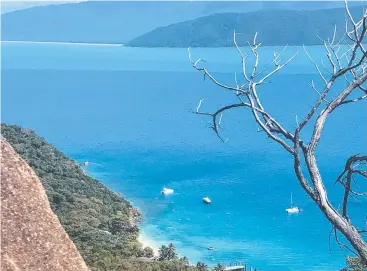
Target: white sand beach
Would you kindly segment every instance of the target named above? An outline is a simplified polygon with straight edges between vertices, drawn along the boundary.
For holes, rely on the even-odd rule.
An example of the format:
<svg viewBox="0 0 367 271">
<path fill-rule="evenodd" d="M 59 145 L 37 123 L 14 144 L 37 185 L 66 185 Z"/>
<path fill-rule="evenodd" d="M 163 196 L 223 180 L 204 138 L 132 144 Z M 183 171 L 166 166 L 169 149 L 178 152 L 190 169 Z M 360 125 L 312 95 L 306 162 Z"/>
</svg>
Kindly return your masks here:
<svg viewBox="0 0 367 271">
<path fill-rule="evenodd" d="M 138 240 L 143 246 L 143 248 L 148 247 L 152 248 L 154 252 L 155 255 L 158 255 L 158 253 L 160 245 L 153 240 L 149 238 L 149 237 L 144 231 L 140 231 L 139 238 L 138 236 Z"/>
</svg>

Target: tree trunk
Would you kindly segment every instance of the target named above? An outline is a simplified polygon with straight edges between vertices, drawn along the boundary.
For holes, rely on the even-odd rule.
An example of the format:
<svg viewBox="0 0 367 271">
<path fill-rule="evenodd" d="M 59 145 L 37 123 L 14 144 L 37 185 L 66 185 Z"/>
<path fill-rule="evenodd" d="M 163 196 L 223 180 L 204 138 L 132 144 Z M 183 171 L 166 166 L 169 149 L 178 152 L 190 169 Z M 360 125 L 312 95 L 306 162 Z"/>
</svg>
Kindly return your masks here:
<svg viewBox="0 0 367 271">
<path fill-rule="evenodd" d="M 338 230 L 344 235 L 353 247 L 357 252 L 363 262 L 367 264 L 367 245 L 358 231 L 352 224 L 337 211 L 335 210 L 329 202 L 327 197 L 327 193 L 322 180 L 316 161 L 315 156 L 313 152 L 306 152 L 305 155 L 306 164 L 314 187 L 316 197 L 312 198 L 326 217 L 332 224 Z"/>
</svg>

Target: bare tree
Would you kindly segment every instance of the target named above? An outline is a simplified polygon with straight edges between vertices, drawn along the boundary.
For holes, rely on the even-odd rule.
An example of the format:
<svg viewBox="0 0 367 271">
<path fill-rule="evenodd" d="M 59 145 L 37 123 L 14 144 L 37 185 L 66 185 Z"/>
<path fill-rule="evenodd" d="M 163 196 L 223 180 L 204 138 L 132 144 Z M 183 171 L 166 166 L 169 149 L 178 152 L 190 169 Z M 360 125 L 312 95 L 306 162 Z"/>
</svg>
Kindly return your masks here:
<svg viewBox="0 0 367 271">
<path fill-rule="evenodd" d="M 273 117 L 272 113 L 266 110 L 258 93 L 258 88 L 268 81 L 271 77 L 290 63 L 297 53 L 284 61 L 281 54 L 287 47 L 278 52 L 274 51 L 274 57 L 270 64 L 261 69 L 259 67 L 259 48 L 262 44 L 257 42 L 257 32 L 252 42 L 248 42 L 250 53 L 254 59 L 254 63 L 250 69 L 246 68 L 248 56 L 243 53 L 236 41 L 236 31 L 233 36 L 233 40 L 242 62 L 242 73 L 244 84 L 240 85 L 235 74 L 235 86 L 226 85 L 220 82 L 202 65 L 202 59 L 194 60 L 188 48 L 189 58 L 195 69 L 201 72 L 214 83 L 233 95 L 238 102 L 224 106 L 211 113 L 200 111 L 204 100 L 200 100 L 195 113 L 212 117 L 212 127 L 215 133 L 222 141 L 226 141 L 220 134 L 223 112 L 241 107 L 249 109 L 260 128 L 270 139 L 278 143 L 292 157 L 294 170 L 299 183 L 325 216 L 332 223 L 335 239 L 339 245 L 349 249 L 361 258 L 363 262 L 367 264 L 367 244 L 364 239 L 365 229 L 358 229 L 357 225 L 352 223 L 348 214 L 348 199 L 352 196 L 366 196 L 366 192 L 358 192 L 353 189 L 356 185 L 353 179 L 356 174 L 367 179 L 367 156 L 354 155 L 346 161 L 345 168 L 335 182 L 341 184 L 344 189 L 341 209 L 337 208 L 330 203 L 323 179 L 320 173 L 315 154 L 326 120 L 336 109 L 361 101 L 367 97 L 367 89 L 363 86 L 367 78 L 367 53 L 363 44 L 367 28 L 366 24 L 367 16 L 366 10 L 363 10 L 362 18 L 357 21 L 353 18 L 345 1 L 345 6 L 348 17 L 342 37 L 337 39 L 337 30 L 335 26 L 332 39 L 321 40 L 328 60 L 328 67 L 322 62 L 323 69 L 315 62 L 304 46 L 304 51 L 312 62 L 323 85 L 319 90 L 312 81 L 309 86 L 318 94 L 318 98 L 304 118 L 299 121 L 296 115 L 296 127 L 293 131 L 285 127 Z M 312 135 L 308 138 L 303 138 L 302 132 L 306 126 L 312 126 Z M 342 233 L 352 247 L 340 243 L 338 233 Z M 338 80 L 344 80 L 346 86 L 340 90 L 335 84 Z M 338 94 L 331 96 L 330 91 L 334 87 Z M 342 44 L 347 44 L 344 50 Z"/>
</svg>

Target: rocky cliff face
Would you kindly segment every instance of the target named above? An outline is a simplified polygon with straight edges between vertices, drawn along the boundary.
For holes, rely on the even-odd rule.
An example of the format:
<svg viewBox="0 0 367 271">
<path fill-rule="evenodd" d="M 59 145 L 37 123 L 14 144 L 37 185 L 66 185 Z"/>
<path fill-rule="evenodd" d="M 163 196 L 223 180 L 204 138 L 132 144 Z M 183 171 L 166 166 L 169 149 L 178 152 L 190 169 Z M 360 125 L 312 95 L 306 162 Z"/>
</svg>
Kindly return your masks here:
<svg viewBox="0 0 367 271">
<path fill-rule="evenodd" d="M 1 270 L 5 271 L 12 270 L 27 270 L 31 271 L 40 270 L 44 270 L 83 271 L 88 269 L 77 249 L 62 227 L 58 219 L 51 209 L 44 189 L 37 176 L 24 160 L 20 157 L 6 141 L 2 139 L 1 142 L 1 254 Z"/>
</svg>

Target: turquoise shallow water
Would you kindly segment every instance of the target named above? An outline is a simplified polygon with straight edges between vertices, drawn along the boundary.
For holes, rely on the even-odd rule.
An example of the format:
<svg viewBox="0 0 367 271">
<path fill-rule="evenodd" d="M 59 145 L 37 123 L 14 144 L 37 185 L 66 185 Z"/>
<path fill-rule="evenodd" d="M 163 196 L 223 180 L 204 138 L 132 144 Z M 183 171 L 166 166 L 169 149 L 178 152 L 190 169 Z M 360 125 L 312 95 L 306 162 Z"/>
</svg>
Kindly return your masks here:
<svg viewBox="0 0 367 271">
<path fill-rule="evenodd" d="M 192 114 L 200 98 L 207 98 L 202 109 L 213 110 L 216 106 L 229 102 L 232 98 L 203 80 L 203 76 L 193 71 L 187 59 L 187 49 L 150 49 L 62 45 L 2 44 L 2 121 L 32 128 L 69 155 L 80 161 L 90 160 L 89 172 L 114 190 L 121 192 L 144 212 L 143 232 L 157 245 L 173 241 L 178 248 L 178 252 L 194 261 L 201 260 L 210 264 L 242 260 L 262 270 L 338 270 L 344 265 L 344 253 L 332 242 L 329 252 L 328 239 L 329 225 L 300 188 L 290 167 L 292 161 L 278 147 L 259 134 L 248 112 L 239 110 L 225 115 L 223 135 L 230 140 L 225 144 L 221 143 L 209 128 L 208 119 Z M 352 108 L 346 107 L 339 111 L 328 121 L 318 157 L 327 187 L 332 189 L 331 198 L 338 206 L 340 189 L 331 187 L 348 155 L 366 151 L 365 136 L 367 115 L 355 112 L 365 112 L 366 102 Z M 294 127 L 296 114 L 301 116 L 317 96 L 306 84 L 316 77 L 304 54 L 300 54 L 289 68 L 274 78 L 273 83 L 260 90 L 265 104 L 288 127 Z M 198 49 L 191 50 L 195 56 L 204 58 L 218 77 L 228 83 L 233 82 L 233 70 L 240 70 L 236 51 L 230 48 Z M 285 213 L 291 192 L 297 205 L 304 210 L 300 214 L 290 216 Z M 366 206 L 366 201 L 352 203 L 354 219 L 359 223 L 365 223 L 360 215 Z M 175 189 L 174 195 L 162 197 L 159 191 L 165 186 Z M 310 52 L 317 57 L 321 56 L 323 48 L 311 47 Z M 213 200 L 213 205 L 203 205 L 200 199 L 207 195 Z M 273 48 L 264 48 L 263 57 L 271 56 Z M 207 246 L 215 246 L 217 250 L 207 251 Z M 300 48 L 290 48 L 290 54 Z M 343 119 L 343 125 L 338 124 L 338 119 Z"/>
</svg>

